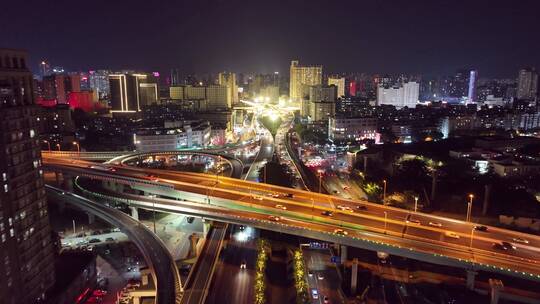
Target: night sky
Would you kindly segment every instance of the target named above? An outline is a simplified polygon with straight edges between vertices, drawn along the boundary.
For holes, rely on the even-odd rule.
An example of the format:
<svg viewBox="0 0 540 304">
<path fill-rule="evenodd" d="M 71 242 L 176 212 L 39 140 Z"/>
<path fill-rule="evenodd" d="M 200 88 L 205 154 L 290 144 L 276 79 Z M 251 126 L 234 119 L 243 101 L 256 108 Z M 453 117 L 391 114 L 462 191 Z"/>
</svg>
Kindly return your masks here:
<svg viewBox="0 0 540 304">
<path fill-rule="evenodd" d="M 386 1 L 382 0 L 328 1 L 238 1 L 216 0 L 186 1 L 147 1 L 93 0 L 82 1 L 44 0 L 38 1 L 17 0 L 2 2 L 0 10 L 0 46 L 28 49 L 35 70 L 40 59 L 47 59 L 54 65 L 62 66 L 69 70 L 82 70 L 106 68 L 117 69 L 124 68 L 164 71 L 176 66 L 184 71 L 201 73 L 228 70 L 240 72 L 287 72 L 290 59 L 298 58 L 303 63 L 324 65 L 324 72 L 421 73 L 432 75 L 450 74 L 459 68 L 477 68 L 481 76 L 504 77 L 516 77 L 518 68 L 525 66 L 540 66 L 540 1 L 516 0 L 496 1 L 472 0 L 464 1 L 414 0 Z"/>
</svg>

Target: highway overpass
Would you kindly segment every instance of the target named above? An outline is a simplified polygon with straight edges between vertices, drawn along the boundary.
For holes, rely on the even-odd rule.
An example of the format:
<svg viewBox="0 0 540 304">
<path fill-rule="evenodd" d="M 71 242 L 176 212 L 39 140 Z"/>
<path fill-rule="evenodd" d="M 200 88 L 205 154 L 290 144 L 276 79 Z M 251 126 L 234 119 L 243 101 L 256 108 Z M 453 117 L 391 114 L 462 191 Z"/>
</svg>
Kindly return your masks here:
<svg viewBox="0 0 540 304">
<path fill-rule="evenodd" d="M 164 304 L 180 303 L 183 290 L 178 271 L 174 260 L 166 247 L 157 236 L 146 227 L 139 222 L 123 212 L 113 208 L 110 208 L 83 197 L 61 189 L 46 185 L 47 192 L 55 197 L 55 201 L 60 201 L 69 203 L 84 211 L 99 217 L 114 226 L 119 227 L 137 247 L 144 257 L 153 278 L 156 288 L 155 303 Z"/>
<path fill-rule="evenodd" d="M 483 270 L 540 281 L 540 237 L 493 227 L 486 232 L 473 231 L 474 224 L 370 203 L 365 201 L 354 201 L 326 195 L 212 175 L 111 165 L 111 171 L 95 170 L 90 162 L 44 157 L 45 170 L 89 177 L 110 183 L 127 185 L 145 194 L 153 194 L 161 197 L 152 199 L 144 195 L 121 193 L 109 196 L 133 206 L 150 209 L 152 205 L 162 211 L 190 214 L 223 221 L 251 225 L 255 227 L 313 238 L 345 245 L 380 251 L 433 263 L 459 267 L 471 270 Z M 493 242 L 508 241 L 517 238 L 527 239 L 529 244 L 516 244 L 517 250 L 500 251 L 493 248 Z M 276 222 L 276 217 L 282 218 Z"/>
</svg>

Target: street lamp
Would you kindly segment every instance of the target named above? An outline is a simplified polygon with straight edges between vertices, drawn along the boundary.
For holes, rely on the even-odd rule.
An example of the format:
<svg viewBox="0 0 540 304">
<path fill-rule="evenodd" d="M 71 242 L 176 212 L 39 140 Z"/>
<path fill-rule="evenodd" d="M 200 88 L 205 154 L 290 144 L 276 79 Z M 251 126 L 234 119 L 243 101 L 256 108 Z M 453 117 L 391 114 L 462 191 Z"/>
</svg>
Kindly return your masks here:
<svg viewBox="0 0 540 304">
<path fill-rule="evenodd" d="M 51 146 L 49 141 L 47 140 L 43 140 L 43 142 L 47 143 L 48 147 L 48 151 L 51 152 Z"/>
<path fill-rule="evenodd" d="M 216 167 L 216 183 L 219 183 L 219 175 L 221 167 L 221 156 L 218 156 L 218 163 Z"/>
<path fill-rule="evenodd" d="M 473 241 L 474 235 L 474 231 L 475 229 L 474 224 L 471 228 L 470 243 L 470 249 L 472 250 Z"/>
<path fill-rule="evenodd" d="M 417 196 L 413 199 L 415 199 L 414 211 L 416 214 L 417 210 L 418 202 L 419 197 Z"/>
<path fill-rule="evenodd" d="M 384 178 L 383 183 L 383 205 L 385 205 L 386 199 L 386 192 L 387 186 L 387 182 Z"/>
<path fill-rule="evenodd" d="M 474 196 L 473 194 L 469 194 L 468 197 L 469 197 L 469 201 L 467 207 L 467 214 L 466 221 L 469 222 L 471 221 L 472 205 Z"/>
<path fill-rule="evenodd" d="M 77 142 L 75 141 L 71 144 L 76 145 L 77 149 L 78 157 L 80 157 L 80 144 Z"/>
<path fill-rule="evenodd" d="M 57 142 L 56 146 L 59 152 L 60 151 L 61 151 L 60 143 L 59 145 Z"/>
</svg>

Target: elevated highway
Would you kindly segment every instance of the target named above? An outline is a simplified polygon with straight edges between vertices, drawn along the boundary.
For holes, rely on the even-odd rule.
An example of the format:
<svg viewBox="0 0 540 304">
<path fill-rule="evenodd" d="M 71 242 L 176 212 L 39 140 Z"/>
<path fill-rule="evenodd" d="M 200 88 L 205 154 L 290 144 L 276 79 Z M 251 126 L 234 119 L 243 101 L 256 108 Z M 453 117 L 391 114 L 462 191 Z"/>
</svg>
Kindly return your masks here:
<svg viewBox="0 0 540 304">
<path fill-rule="evenodd" d="M 346 245 L 380 251 L 434 263 L 460 267 L 471 270 L 483 270 L 540 281 L 540 237 L 493 227 L 484 232 L 473 230 L 474 224 L 370 203 L 365 201 L 354 201 L 322 194 L 223 177 L 202 174 L 137 168 L 115 165 L 111 165 L 112 171 L 93 170 L 91 162 L 44 157 L 45 169 L 53 171 L 127 184 L 144 192 L 159 195 L 154 199 L 141 195 L 118 193 L 113 198 L 133 206 L 144 208 L 154 208 L 167 212 L 175 212 L 196 215 L 228 222 L 251 225 L 255 227 L 303 236 Z M 494 248 L 491 244 L 502 241 L 511 241 L 514 239 L 526 239 L 528 244 L 516 243 L 516 250 L 501 251 Z"/>
</svg>

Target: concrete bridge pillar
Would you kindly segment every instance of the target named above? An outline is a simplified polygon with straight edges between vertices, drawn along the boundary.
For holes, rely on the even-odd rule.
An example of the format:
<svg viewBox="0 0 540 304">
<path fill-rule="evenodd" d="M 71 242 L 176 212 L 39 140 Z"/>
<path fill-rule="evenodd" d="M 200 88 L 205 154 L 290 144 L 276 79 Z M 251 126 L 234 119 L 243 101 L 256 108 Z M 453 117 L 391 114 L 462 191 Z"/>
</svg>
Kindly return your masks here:
<svg viewBox="0 0 540 304">
<path fill-rule="evenodd" d="M 475 271 L 471 269 L 467 269 L 469 270 L 466 270 L 467 274 L 466 283 L 467 289 L 472 290 L 474 289 L 475 279 L 475 277 L 478 273 Z"/>
<path fill-rule="evenodd" d="M 129 208 L 131 212 L 131 217 L 135 218 L 133 219 L 139 220 L 138 210 L 137 207 L 132 207 L 130 206 Z"/>
<path fill-rule="evenodd" d="M 499 299 L 501 290 L 503 290 L 504 286 L 501 280 L 497 279 L 489 279 L 490 291 L 490 304 L 498 304 Z"/>
<path fill-rule="evenodd" d="M 54 173 L 55 175 L 56 185 L 60 187 L 62 186 L 61 184 L 60 175 L 61 173 L 56 172 Z"/>
<path fill-rule="evenodd" d="M 206 238 L 211 227 L 211 222 L 207 220 L 206 221 L 203 217 L 203 232 L 204 238 Z"/>
<path fill-rule="evenodd" d="M 90 213 L 87 213 L 88 219 L 88 224 L 93 224 L 95 221 L 95 215 Z"/>
<path fill-rule="evenodd" d="M 141 297 L 135 296 L 133 298 L 133 304 L 139 304 L 141 303 L 140 298 Z"/>
<path fill-rule="evenodd" d="M 63 174 L 63 185 L 64 189 L 70 192 L 74 191 L 73 190 L 73 176 L 65 174 Z"/>
<path fill-rule="evenodd" d="M 190 258 L 198 255 L 197 248 L 197 244 L 199 237 L 198 238 L 197 234 L 194 233 L 189 236 L 190 244 L 190 246 L 187 258 Z"/>
<path fill-rule="evenodd" d="M 340 245 L 340 254 L 341 262 L 344 263 L 347 261 L 347 246 L 343 245 Z"/>
<path fill-rule="evenodd" d="M 358 259 L 354 257 L 353 262 L 351 268 L 351 293 L 352 295 L 356 294 L 357 289 L 358 271 Z"/>
</svg>

